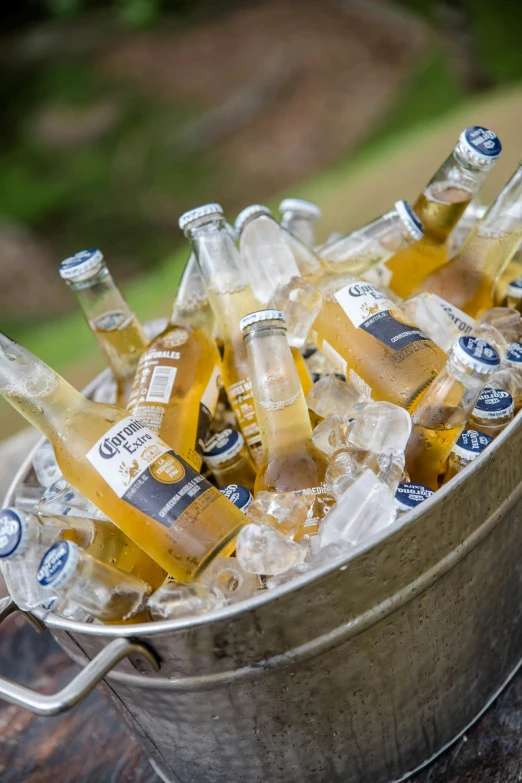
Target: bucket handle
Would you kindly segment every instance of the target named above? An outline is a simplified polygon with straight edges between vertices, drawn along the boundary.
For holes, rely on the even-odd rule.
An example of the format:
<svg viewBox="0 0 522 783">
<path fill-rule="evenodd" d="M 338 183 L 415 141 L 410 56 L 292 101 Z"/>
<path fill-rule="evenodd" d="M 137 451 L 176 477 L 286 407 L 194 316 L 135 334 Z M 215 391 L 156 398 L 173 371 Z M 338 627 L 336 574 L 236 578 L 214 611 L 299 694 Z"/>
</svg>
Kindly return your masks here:
<svg viewBox="0 0 522 783">
<path fill-rule="evenodd" d="M 47 716 L 57 715 L 67 711 L 84 699 L 113 667 L 130 654 L 139 654 L 149 662 L 155 671 L 159 671 L 159 662 L 155 653 L 148 647 L 137 640 L 122 638 L 117 638 L 111 642 L 67 685 L 57 693 L 49 695 L 44 695 L 0 677 L 0 698 L 13 704 L 24 708 L 38 715 Z M 1 598 L 0 603 L 0 622 L 18 608 L 10 598 Z M 24 612 L 27 619 L 33 616 Z"/>
</svg>

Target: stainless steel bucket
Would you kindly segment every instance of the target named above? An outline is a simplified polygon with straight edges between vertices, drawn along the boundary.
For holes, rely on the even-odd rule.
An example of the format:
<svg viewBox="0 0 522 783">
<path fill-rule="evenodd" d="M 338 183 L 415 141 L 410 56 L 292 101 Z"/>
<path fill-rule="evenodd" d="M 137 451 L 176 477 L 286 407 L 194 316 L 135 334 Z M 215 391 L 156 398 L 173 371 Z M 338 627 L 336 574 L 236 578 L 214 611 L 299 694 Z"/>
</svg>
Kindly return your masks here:
<svg viewBox="0 0 522 783">
<path fill-rule="evenodd" d="M 60 695 L 41 696 L 0 679 L 0 697 L 45 715 L 60 712 L 72 706 L 106 674 L 102 687 L 145 745 L 153 763 L 164 779 L 181 783 L 386 783 L 404 778 L 438 754 L 479 716 L 517 670 L 522 656 L 522 534 L 517 525 L 522 509 L 522 420 L 520 415 L 472 466 L 405 519 L 359 548 L 348 562 L 339 561 L 280 589 L 276 594 L 265 593 L 240 604 L 192 620 L 108 627 L 78 624 L 50 615 L 45 622 L 58 643 L 81 665 L 96 659 Z M 30 465 L 29 457 L 9 491 L 6 502 L 11 502 L 15 486 L 25 477 Z"/>
</svg>

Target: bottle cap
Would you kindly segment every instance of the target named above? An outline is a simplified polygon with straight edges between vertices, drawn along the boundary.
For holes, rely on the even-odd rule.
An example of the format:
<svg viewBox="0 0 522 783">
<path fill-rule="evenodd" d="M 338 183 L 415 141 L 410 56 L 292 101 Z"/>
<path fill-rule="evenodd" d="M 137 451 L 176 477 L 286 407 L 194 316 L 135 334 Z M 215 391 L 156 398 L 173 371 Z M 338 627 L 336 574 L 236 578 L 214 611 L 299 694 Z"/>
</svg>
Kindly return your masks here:
<svg viewBox="0 0 522 783">
<path fill-rule="evenodd" d="M 37 570 L 37 578 L 39 583 L 44 587 L 51 586 L 55 589 L 62 587 L 70 580 L 76 569 L 79 557 L 78 552 L 78 548 L 73 542 L 65 541 L 59 541 L 50 547 L 44 555 Z"/>
<path fill-rule="evenodd" d="M 5 559 L 22 554 L 27 545 L 24 534 L 27 528 L 26 515 L 14 508 L 3 508 L 0 514 L 0 558 Z"/>
<path fill-rule="evenodd" d="M 253 500 L 253 497 L 250 491 L 242 485 L 231 484 L 220 489 L 220 492 L 239 508 L 245 514 Z"/>
<path fill-rule="evenodd" d="M 73 280 L 77 281 L 89 279 L 98 273 L 103 263 L 104 257 L 101 251 L 94 248 L 90 248 L 79 252 L 61 262 L 59 270 L 60 276 L 66 280 Z"/>
<path fill-rule="evenodd" d="M 178 221 L 179 228 L 184 231 L 189 224 L 203 217 L 214 215 L 224 215 L 223 208 L 218 203 L 209 203 L 204 205 L 203 205 L 187 211 L 181 215 Z"/>
<path fill-rule="evenodd" d="M 500 358 L 496 350 L 490 345 L 479 338 L 468 335 L 460 338 L 453 346 L 450 355 L 456 358 L 467 367 L 480 373 L 490 375 L 497 369 L 500 364 Z"/>
<path fill-rule="evenodd" d="M 473 460 L 492 442 L 493 438 L 481 432 L 473 430 L 463 430 L 460 435 L 453 449 L 454 454 L 462 458 L 469 460 Z"/>
<path fill-rule="evenodd" d="M 243 333 L 249 325 L 267 320 L 279 320 L 284 324 L 286 320 L 284 315 L 281 311 L 273 309 L 264 309 L 245 315 L 240 321 L 240 329 Z"/>
<path fill-rule="evenodd" d="M 424 232 L 422 222 L 411 206 L 405 200 L 400 200 L 394 203 L 395 209 L 406 228 L 415 241 L 423 238 Z"/>
<path fill-rule="evenodd" d="M 514 410 L 514 404 L 512 396 L 506 390 L 485 387 L 482 391 L 472 412 L 472 416 L 480 418 L 493 419 L 500 419 L 509 418 L 512 414 Z"/>
<path fill-rule="evenodd" d="M 490 168 L 499 156 L 502 150 L 502 146 L 499 139 L 494 132 L 481 126 L 471 126 L 462 131 L 456 146 L 456 151 L 471 165 L 483 168 Z"/>
<path fill-rule="evenodd" d="M 520 368 L 522 365 L 522 343 L 518 342 L 514 343 L 509 343 L 506 355 L 506 362 L 511 365 Z"/>
<path fill-rule="evenodd" d="M 405 482 L 398 485 L 395 495 L 395 506 L 402 511 L 408 511 L 415 508 L 421 503 L 433 495 L 434 491 L 424 485 L 407 482 Z"/>
<path fill-rule="evenodd" d="M 218 466 L 227 461 L 239 453 L 244 444 L 244 437 L 237 431 L 229 428 L 215 434 L 206 442 L 203 454 L 206 462 L 210 466 Z"/>
<path fill-rule="evenodd" d="M 318 205 L 305 199 L 295 198 L 284 198 L 279 205 L 279 211 L 281 214 L 287 211 L 294 211 L 310 215 L 317 218 L 321 217 L 321 211 Z"/>
<path fill-rule="evenodd" d="M 234 223 L 234 228 L 237 236 L 239 236 L 245 225 L 248 221 L 259 215 L 265 215 L 272 216 L 271 210 L 266 206 L 258 204 L 254 204 L 247 207 L 240 212 L 237 216 Z"/>
<path fill-rule="evenodd" d="M 511 296 L 515 298 L 522 298 L 522 277 L 512 281 L 508 285 L 506 291 L 507 295 Z"/>
</svg>

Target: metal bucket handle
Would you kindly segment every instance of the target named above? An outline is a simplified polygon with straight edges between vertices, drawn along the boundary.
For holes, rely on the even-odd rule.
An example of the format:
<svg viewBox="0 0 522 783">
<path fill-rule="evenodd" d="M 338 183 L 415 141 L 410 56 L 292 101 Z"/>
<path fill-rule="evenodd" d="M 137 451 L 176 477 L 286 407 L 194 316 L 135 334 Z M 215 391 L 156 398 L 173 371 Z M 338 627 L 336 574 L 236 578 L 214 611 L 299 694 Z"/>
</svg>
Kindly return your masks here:
<svg viewBox="0 0 522 783">
<path fill-rule="evenodd" d="M 155 652 L 139 641 L 125 638 L 117 638 L 112 641 L 67 685 L 56 694 L 44 695 L 25 687 L 16 684 L 5 678 L 0 677 L 0 698 L 42 716 L 50 716 L 59 714 L 69 710 L 87 696 L 115 665 L 130 654 L 139 654 L 149 662 L 155 671 L 159 671 L 160 665 Z M 0 600 L 0 622 L 15 611 L 21 611 L 8 595 Z M 44 630 L 45 626 L 30 613 L 21 612 L 36 630 Z"/>
</svg>

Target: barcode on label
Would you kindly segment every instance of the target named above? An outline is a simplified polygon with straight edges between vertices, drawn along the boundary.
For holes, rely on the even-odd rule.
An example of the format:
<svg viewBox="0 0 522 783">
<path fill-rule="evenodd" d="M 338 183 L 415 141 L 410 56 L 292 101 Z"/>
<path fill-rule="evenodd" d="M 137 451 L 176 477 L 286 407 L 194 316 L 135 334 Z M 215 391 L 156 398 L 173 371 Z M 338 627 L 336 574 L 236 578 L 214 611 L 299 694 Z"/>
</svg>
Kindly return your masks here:
<svg viewBox="0 0 522 783">
<path fill-rule="evenodd" d="M 168 403 L 171 393 L 177 371 L 177 367 L 163 366 L 156 366 L 153 371 L 146 398 L 146 402 Z"/>
</svg>

